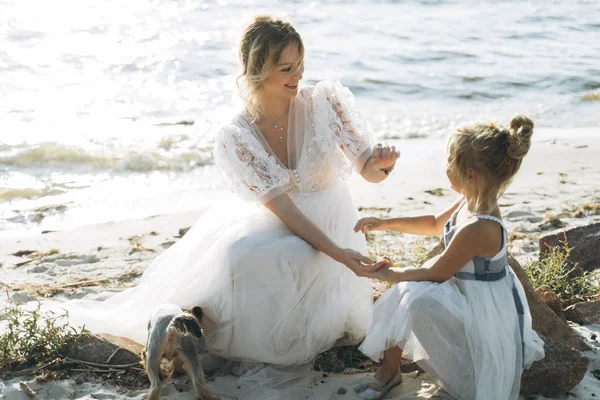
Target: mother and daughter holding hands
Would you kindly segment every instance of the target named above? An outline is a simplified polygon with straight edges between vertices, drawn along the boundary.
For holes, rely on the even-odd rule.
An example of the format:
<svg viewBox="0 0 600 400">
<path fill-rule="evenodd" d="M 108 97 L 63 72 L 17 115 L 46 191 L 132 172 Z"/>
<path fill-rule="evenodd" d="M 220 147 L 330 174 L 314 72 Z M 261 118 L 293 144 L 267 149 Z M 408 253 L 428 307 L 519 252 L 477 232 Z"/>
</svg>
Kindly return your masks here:
<svg viewBox="0 0 600 400">
<path fill-rule="evenodd" d="M 214 153 L 215 162 L 228 185 L 241 200 L 216 207 L 201 217 L 181 240 L 164 252 L 145 270 L 139 285 L 101 302 L 79 302 L 86 312 L 80 319 L 90 329 L 145 341 L 147 320 L 154 308 L 169 301 L 183 308 L 202 307 L 205 346 L 213 357 L 232 361 L 235 373 L 267 385 L 276 385 L 305 373 L 317 355 L 337 344 L 362 343 L 360 351 L 382 364 L 376 375 L 353 387 L 363 399 L 379 399 L 403 380 L 399 368 L 402 355 L 416 361 L 440 386 L 433 399 L 517 400 L 523 370 L 544 356 L 543 343 L 531 326 L 531 318 L 522 286 L 508 265 L 507 235 L 497 200 L 518 170 L 529 149 L 534 122 L 523 116 L 514 117 L 508 128 L 490 123 L 481 123 L 458 129 L 449 136 L 447 148 L 447 174 L 451 187 L 462 196 L 440 214 L 387 219 L 360 218 L 345 181 L 353 169 L 369 182 L 378 183 L 388 178 L 400 154 L 393 147 L 374 145 L 367 126 L 354 109 L 352 92 L 337 82 L 319 82 L 314 86 L 299 88 L 304 68 L 304 45 L 291 23 L 260 15 L 244 30 L 239 51 L 243 70 L 238 80 L 246 107 L 218 132 Z M 445 250 L 419 268 L 396 269 L 387 259 L 375 262 L 368 258 L 364 231 L 389 230 L 422 235 L 444 235 Z M 395 284 L 373 305 L 370 277 Z"/>
</svg>

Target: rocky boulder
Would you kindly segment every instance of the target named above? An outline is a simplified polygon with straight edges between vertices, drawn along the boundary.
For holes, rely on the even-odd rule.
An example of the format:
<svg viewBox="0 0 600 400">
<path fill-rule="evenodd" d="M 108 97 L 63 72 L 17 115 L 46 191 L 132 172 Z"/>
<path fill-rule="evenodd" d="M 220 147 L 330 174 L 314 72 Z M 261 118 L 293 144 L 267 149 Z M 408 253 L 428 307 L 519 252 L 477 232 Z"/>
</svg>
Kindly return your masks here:
<svg viewBox="0 0 600 400">
<path fill-rule="evenodd" d="M 524 372 L 521 381 L 521 393 L 526 395 L 535 394 L 541 394 L 546 397 L 555 397 L 565 394 L 581 381 L 586 373 L 590 363 L 589 359 L 583 356 L 577 351 L 567 346 L 542 336 L 544 342 L 545 358 L 541 360 L 534 362 L 530 368 Z"/>
<path fill-rule="evenodd" d="M 68 351 L 68 357 L 81 361 L 92 363 L 110 365 L 123 365 L 139 363 L 141 359 L 140 355 L 143 350 L 143 346 L 136 342 L 126 338 L 103 334 L 99 335 L 85 334 L 79 337 L 70 347 Z"/>
<path fill-rule="evenodd" d="M 567 262 L 573 267 L 577 266 L 583 270 L 590 271 L 600 268 L 600 251 L 597 250 L 600 248 L 600 222 L 579 227 L 563 229 L 555 231 L 543 236 L 539 240 L 540 256 L 540 260 L 544 259 L 552 247 L 564 248 L 566 243 L 571 249 Z"/>
<path fill-rule="evenodd" d="M 566 321 L 565 317 L 563 313 L 563 307 L 562 302 L 559 297 L 555 294 L 549 286 L 545 285 L 535 289 L 536 294 L 561 320 Z"/>
<path fill-rule="evenodd" d="M 595 301 L 583 302 L 571 305 L 564 310 L 564 314 L 566 318 L 570 321 L 574 322 L 581 325 L 596 324 L 600 324 L 600 299 Z"/>
<path fill-rule="evenodd" d="M 532 285 L 527 276 L 526 272 L 512 256 L 509 256 L 509 264 L 515 273 L 524 288 L 532 318 L 532 326 L 535 331 L 555 341 L 580 350 L 587 350 L 588 346 L 578 337 L 564 319 L 557 316 L 536 293 Z"/>
</svg>

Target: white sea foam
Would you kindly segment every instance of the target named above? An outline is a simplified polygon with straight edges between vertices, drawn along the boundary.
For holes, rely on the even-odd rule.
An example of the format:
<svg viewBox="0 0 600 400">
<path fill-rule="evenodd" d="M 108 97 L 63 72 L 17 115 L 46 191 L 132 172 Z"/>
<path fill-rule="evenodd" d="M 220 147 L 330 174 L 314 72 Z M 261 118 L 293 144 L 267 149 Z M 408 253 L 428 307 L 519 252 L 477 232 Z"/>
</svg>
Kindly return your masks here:
<svg viewBox="0 0 600 400">
<path fill-rule="evenodd" d="M 139 172 L 160 170 L 181 171 L 186 171 L 194 168 L 212 164 L 211 152 L 209 148 L 166 150 L 160 147 L 149 151 L 136 151 L 132 149 L 122 154 L 106 149 L 87 150 L 80 147 L 64 145 L 52 142 L 45 142 L 17 151 L 7 151 L 8 155 L 0 156 L 0 165 L 20 168 L 41 167 L 51 170 L 58 167 L 64 168 L 69 166 L 83 168 L 112 169 Z"/>
</svg>

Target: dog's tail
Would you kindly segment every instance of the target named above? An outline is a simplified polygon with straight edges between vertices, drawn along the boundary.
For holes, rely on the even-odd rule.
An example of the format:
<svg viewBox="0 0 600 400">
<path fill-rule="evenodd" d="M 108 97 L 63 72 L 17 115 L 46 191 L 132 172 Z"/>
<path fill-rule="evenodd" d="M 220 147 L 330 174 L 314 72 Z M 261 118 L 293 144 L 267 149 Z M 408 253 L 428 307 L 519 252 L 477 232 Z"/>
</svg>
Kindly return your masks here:
<svg viewBox="0 0 600 400">
<path fill-rule="evenodd" d="M 199 307 L 195 307 L 192 314 L 187 312 L 180 315 L 174 318 L 169 325 L 169 330 L 174 329 L 177 333 L 181 334 L 194 336 L 198 338 L 202 337 L 201 325 L 200 324 L 200 319 L 202 316 L 202 311 Z"/>
</svg>

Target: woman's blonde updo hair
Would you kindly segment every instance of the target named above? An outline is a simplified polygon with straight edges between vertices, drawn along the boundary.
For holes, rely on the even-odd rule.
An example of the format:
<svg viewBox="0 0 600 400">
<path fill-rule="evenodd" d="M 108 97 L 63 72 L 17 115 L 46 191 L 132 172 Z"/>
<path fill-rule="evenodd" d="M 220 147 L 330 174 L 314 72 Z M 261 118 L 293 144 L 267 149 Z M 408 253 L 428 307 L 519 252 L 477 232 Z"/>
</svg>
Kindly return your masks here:
<svg viewBox="0 0 600 400">
<path fill-rule="evenodd" d="M 504 192 L 519 169 L 523 159 L 528 152 L 530 148 L 534 124 L 532 120 L 522 115 L 517 115 L 511 120 L 508 128 L 492 123 L 482 123 L 460 128 L 451 135 L 448 142 L 448 158 L 449 168 L 465 181 L 468 169 L 472 169 L 477 176 L 477 189 L 474 204 L 469 204 L 469 208 L 476 213 L 482 214 L 489 213 L 492 203 Z"/>
<path fill-rule="evenodd" d="M 290 23 L 264 15 L 255 17 L 245 30 L 242 36 L 240 44 L 239 55 L 242 66 L 242 72 L 237 79 L 237 84 L 246 103 L 246 110 L 253 119 L 257 119 L 261 111 L 261 90 L 263 81 L 271 74 L 276 67 L 282 52 L 290 44 L 297 44 L 301 57 L 304 57 L 304 47 L 300 36 Z"/>
</svg>

